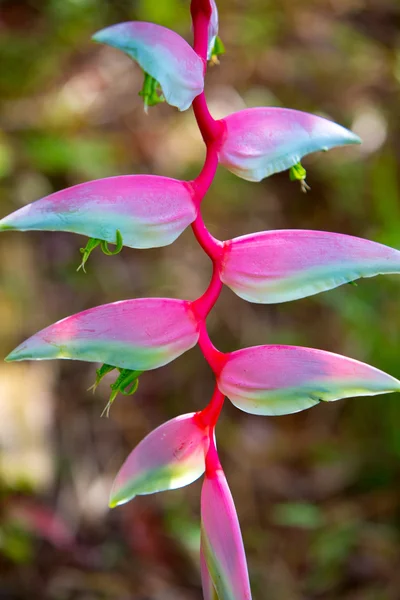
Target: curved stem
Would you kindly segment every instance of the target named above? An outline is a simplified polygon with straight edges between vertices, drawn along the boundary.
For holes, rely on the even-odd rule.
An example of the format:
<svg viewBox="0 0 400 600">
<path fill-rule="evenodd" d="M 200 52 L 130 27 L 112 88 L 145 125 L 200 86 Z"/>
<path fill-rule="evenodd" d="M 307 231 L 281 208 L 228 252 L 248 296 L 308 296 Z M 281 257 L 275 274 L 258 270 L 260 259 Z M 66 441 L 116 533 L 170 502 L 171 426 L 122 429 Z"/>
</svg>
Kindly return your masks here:
<svg viewBox="0 0 400 600">
<path fill-rule="evenodd" d="M 222 289 L 222 283 L 220 279 L 218 269 L 218 267 L 214 262 L 213 267 L 213 272 L 211 280 L 209 285 L 207 289 L 202 296 L 193 302 L 192 306 L 198 317 L 203 320 L 206 318 L 218 299 Z"/>
<path fill-rule="evenodd" d="M 195 117 L 205 144 L 208 144 L 215 140 L 217 140 L 221 137 L 223 129 L 223 124 L 219 121 L 214 119 L 209 111 L 204 92 L 203 92 L 194 99 L 192 104 Z"/>
<path fill-rule="evenodd" d="M 207 476 L 213 476 L 218 470 L 222 470 L 222 467 L 219 458 L 216 446 L 215 439 L 215 429 L 213 426 L 210 431 L 209 438 L 210 442 L 208 451 L 206 457 L 206 472 Z"/>
<path fill-rule="evenodd" d="M 215 375 L 219 374 L 227 360 L 228 356 L 217 349 L 212 343 L 207 331 L 205 321 L 203 321 L 200 325 L 199 339 L 198 342 L 200 348 L 205 358 L 209 364 Z"/>
<path fill-rule="evenodd" d="M 192 225 L 192 229 L 199 244 L 213 262 L 213 273 L 209 286 L 203 295 L 191 304 L 200 322 L 199 341 L 199 346 L 205 358 L 214 372 L 218 376 L 228 356 L 217 350 L 211 341 L 206 328 L 206 318 L 218 299 L 222 288 L 222 284 L 219 274 L 219 265 L 224 249 L 224 244 L 212 236 L 206 227 L 200 212 Z M 214 178 L 218 165 L 218 147 L 223 134 L 223 124 L 212 117 L 208 108 L 204 92 L 193 100 L 193 109 L 195 117 L 207 150 L 204 166 L 197 178 L 191 182 L 195 197 L 199 207 Z M 212 10 L 211 0 L 191 0 L 191 11 L 193 23 L 194 39 L 194 49 L 203 61 L 205 74 L 207 64 L 208 42 L 208 33 Z M 199 416 L 206 424 L 211 426 L 210 437 L 210 449 L 207 456 L 207 461 L 215 470 L 218 458 L 215 446 L 214 429 L 225 398 L 216 385 L 213 396 L 209 404 Z"/>
<path fill-rule="evenodd" d="M 219 389 L 216 384 L 213 395 L 209 403 L 198 415 L 199 419 L 201 419 L 203 426 L 210 426 L 214 429 L 217 422 L 224 403 L 225 397 L 223 393 Z"/>
<path fill-rule="evenodd" d="M 197 177 L 190 182 L 194 191 L 195 199 L 199 206 L 211 185 L 214 179 L 218 165 L 218 155 L 214 143 L 207 146 L 205 162 L 201 171 Z"/>
<path fill-rule="evenodd" d="M 198 242 L 202 248 L 211 259 L 213 262 L 219 260 L 223 252 L 223 242 L 213 237 L 206 227 L 203 220 L 201 213 L 199 213 L 195 220 L 191 226 L 194 234 Z"/>
</svg>

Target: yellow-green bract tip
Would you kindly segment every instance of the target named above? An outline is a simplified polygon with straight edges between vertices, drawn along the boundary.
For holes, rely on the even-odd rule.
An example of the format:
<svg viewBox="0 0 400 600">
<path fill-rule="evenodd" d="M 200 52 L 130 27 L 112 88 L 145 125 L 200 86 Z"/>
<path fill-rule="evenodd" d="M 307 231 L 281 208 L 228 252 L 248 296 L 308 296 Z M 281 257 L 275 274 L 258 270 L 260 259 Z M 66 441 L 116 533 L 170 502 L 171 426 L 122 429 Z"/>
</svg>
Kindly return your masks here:
<svg viewBox="0 0 400 600">
<path fill-rule="evenodd" d="M 112 489 L 109 500 L 109 505 L 108 503 L 109 508 L 114 508 L 118 506 L 121 506 L 125 504 L 129 501 L 136 497 L 137 494 L 128 494 L 130 495 L 118 493 L 113 493 Z"/>
<path fill-rule="evenodd" d="M 13 362 L 19 360 L 21 360 L 14 350 L 8 354 L 4 359 L 5 362 Z"/>
<path fill-rule="evenodd" d="M 14 226 L 3 223 L 0 220 L 0 231 L 15 230 L 16 228 Z"/>
<path fill-rule="evenodd" d="M 119 503 L 119 502 L 111 498 L 109 501 L 109 505 L 108 505 L 110 509 L 117 507 Z"/>
</svg>

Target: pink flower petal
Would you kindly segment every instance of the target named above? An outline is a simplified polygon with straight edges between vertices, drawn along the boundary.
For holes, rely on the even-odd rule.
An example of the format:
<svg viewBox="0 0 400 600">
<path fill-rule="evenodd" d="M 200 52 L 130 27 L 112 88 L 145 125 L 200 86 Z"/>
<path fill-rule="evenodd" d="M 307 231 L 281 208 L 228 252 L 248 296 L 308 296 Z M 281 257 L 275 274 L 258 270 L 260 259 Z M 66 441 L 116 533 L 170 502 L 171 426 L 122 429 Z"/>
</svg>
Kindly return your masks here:
<svg viewBox="0 0 400 600">
<path fill-rule="evenodd" d="M 202 92 L 204 87 L 204 65 L 201 59 L 181 36 L 166 28 L 152 23 L 142 22 L 126 22 L 109 27 L 98 32 L 93 37 L 94 41 L 107 44 L 123 51 L 139 64 L 142 69 L 160 83 L 164 95 L 167 102 L 182 111 L 189 108 L 194 98 Z"/>
<path fill-rule="evenodd" d="M 190 302 L 163 298 L 146 298 L 122 301 L 96 307 L 66 318 L 42 330 L 17 347 L 7 358 L 8 362 L 32 359 L 71 359 L 104 363 L 119 367 L 142 371 L 159 367 L 170 362 L 195 345 L 199 336 L 197 319 L 193 313 Z"/>
<path fill-rule="evenodd" d="M 236 238 L 225 244 L 225 250 L 221 259 L 220 272 L 221 280 L 239 296 L 251 302 L 262 303 L 273 303 L 284 302 L 301 298 L 334 288 L 362 277 L 371 277 L 379 274 L 400 273 L 400 252 L 384 245 L 351 236 L 326 232 L 301 230 L 277 230 L 257 233 Z"/>
<path fill-rule="evenodd" d="M 177 417 L 163 424 L 153 431 L 143 439 L 127 458 L 120 470 L 114 482 L 110 500 L 110 507 L 125 503 L 137 495 L 146 494 L 182 487 L 191 483 L 200 477 L 205 471 L 205 458 L 209 444 L 208 427 L 203 427 L 195 412 Z"/>
<path fill-rule="evenodd" d="M 294 413 L 311 407 L 322 401 L 327 402 L 349 397 L 364 396 L 400 391 L 400 381 L 377 369 L 361 362 L 325 351 L 295 346 L 279 346 L 267 345 L 243 349 L 230 354 L 218 378 L 218 387 L 231 400 L 234 405 L 248 413 L 263 415 L 280 415 Z"/>
<path fill-rule="evenodd" d="M 0 221 L 0 231 L 14 229 L 23 231 L 29 230 L 68 231 L 115 243 L 117 229 L 121 233 L 124 245 L 134 248 L 147 248 L 163 246 L 172 243 L 197 216 L 197 209 L 189 183 L 163 177 L 140 175 L 127 175 L 88 182 L 59 191 L 18 210 Z"/>
<path fill-rule="evenodd" d="M 353 133 L 329 120 L 307 113 L 289 109 L 275 108 L 250 108 L 230 115 L 222 120 L 226 127 L 225 138 L 219 151 L 219 159 L 221 164 L 240 177 L 250 181 L 259 181 L 275 173 L 288 169 L 298 163 L 303 156 L 316 151 L 325 150 L 338 146 L 360 143 L 360 139 Z"/>
<path fill-rule="evenodd" d="M 201 517 L 202 521 L 201 540 L 201 547 L 208 573 L 214 585 L 219 600 L 251 600 L 251 594 L 245 554 L 240 528 L 232 496 L 223 471 L 219 468 L 214 474 L 206 474 L 203 485 L 201 499 Z M 203 575 L 203 586 L 205 582 L 205 600 L 213 596 L 207 595 L 210 587 L 205 573 L 205 581 Z"/>
</svg>

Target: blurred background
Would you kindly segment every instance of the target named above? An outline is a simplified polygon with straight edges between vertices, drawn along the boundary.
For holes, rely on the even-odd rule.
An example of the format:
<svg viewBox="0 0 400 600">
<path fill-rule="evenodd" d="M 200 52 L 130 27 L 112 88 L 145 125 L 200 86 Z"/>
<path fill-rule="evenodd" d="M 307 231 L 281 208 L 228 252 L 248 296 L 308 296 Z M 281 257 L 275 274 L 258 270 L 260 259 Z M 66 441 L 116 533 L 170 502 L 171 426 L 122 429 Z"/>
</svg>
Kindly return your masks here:
<svg viewBox="0 0 400 600">
<path fill-rule="evenodd" d="M 106 380 L 94 395 L 86 390 L 94 382 L 96 365 L 70 361 L 0 364 L 0 598 L 59 600 L 201 600 L 198 558 L 200 481 L 180 490 L 141 498 L 110 512 L 106 506 L 113 477 L 132 448 L 152 429 L 176 415 L 200 409 L 210 400 L 213 377 L 199 350 L 195 348 L 170 365 L 141 377 L 137 395 L 117 398 L 107 418 L 99 418 L 110 392 Z M 219 0 L 221 37 L 228 50 L 219 67 L 209 68 L 206 91 L 212 114 L 218 118 L 246 106 L 276 105 L 319 113 L 353 129 L 365 141 L 361 147 L 336 150 L 304 159 L 311 191 L 305 196 L 285 172 L 253 185 L 221 169 L 204 203 L 204 218 L 212 233 L 221 240 L 267 228 L 323 229 L 365 237 L 400 248 L 400 190 L 399 186 L 400 130 L 400 3 L 396 0 Z M 255 600 L 398 600 L 400 596 L 400 398 L 390 395 L 324 404 L 294 416 L 267 418 L 245 415 L 227 402 L 218 429 L 219 450 L 240 516 Z M 140 69 L 122 53 L 90 42 L 94 31 L 120 21 L 138 19 L 159 22 L 190 39 L 189 0 L 0 0 L 0 188 L 1 216 L 54 191 L 95 178 L 128 173 L 150 173 L 190 179 L 200 171 L 205 152 L 191 110 L 181 114 L 166 105 L 156 106 L 146 118 L 138 93 L 143 83 Z M 125 250 L 113 258 L 94 251 L 86 272 L 76 272 L 85 238 L 68 233 L 4 233 L 0 239 L 1 356 L 5 356 L 26 337 L 62 317 L 102 303 L 142 296 L 199 297 L 208 284 L 212 267 L 188 230 L 169 248 L 144 251 Z M 379 277 L 296 302 L 273 306 L 248 305 L 225 288 L 208 322 L 211 339 L 223 352 L 264 343 L 298 344 L 346 354 L 400 377 L 400 278 Z"/>
</svg>

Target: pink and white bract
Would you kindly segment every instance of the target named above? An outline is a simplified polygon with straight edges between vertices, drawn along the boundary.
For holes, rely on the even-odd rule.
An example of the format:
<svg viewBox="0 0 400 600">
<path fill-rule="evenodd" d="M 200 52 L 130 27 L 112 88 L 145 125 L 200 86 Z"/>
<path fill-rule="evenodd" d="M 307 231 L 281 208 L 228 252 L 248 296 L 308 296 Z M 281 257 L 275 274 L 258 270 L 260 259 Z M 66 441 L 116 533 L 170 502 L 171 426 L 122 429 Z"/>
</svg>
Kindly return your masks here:
<svg viewBox="0 0 400 600">
<path fill-rule="evenodd" d="M 239 296 L 248 301 L 258 303 L 278 303 L 302 298 L 328 290 L 363 277 L 370 277 L 380 274 L 391 274 L 400 273 L 400 252 L 384 245 L 347 235 L 318 231 L 296 230 L 279 230 L 262 232 L 236 238 L 224 244 L 224 252 L 220 260 L 220 279 Z"/>
<path fill-rule="evenodd" d="M 126 175 L 92 181 L 62 190 L 21 208 L 0 221 L 0 230 L 14 229 L 22 231 L 31 230 L 62 231 L 72 232 L 115 243 L 117 229 L 121 234 L 125 246 L 141 249 L 164 246 L 172 243 L 196 218 L 198 209 L 190 183 L 163 177 L 144 175 Z"/>
<path fill-rule="evenodd" d="M 258 303 L 287 302 L 312 295 L 364 277 L 400 272 L 400 251 L 379 244 L 342 234 L 302 230 L 264 231 L 226 241 L 214 239 L 203 222 L 200 207 L 220 164 L 245 180 L 258 181 L 282 170 L 291 169 L 291 178 L 303 181 L 306 174 L 299 161 L 309 153 L 361 142 L 357 136 L 343 127 L 324 118 L 290 109 L 265 107 L 246 109 L 216 121 L 210 114 L 204 92 L 204 77 L 208 61 L 218 46 L 218 12 L 215 0 L 190 0 L 194 39 L 192 48 L 181 36 L 159 25 L 137 22 L 118 24 L 99 31 L 93 39 L 120 49 L 136 61 L 146 73 L 142 93 L 146 107 L 165 100 L 183 111 L 191 105 L 207 150 L 204 166 L 195 180 L 185 182 L 158 176 L 130 175 L 93 181 L 59 191 L 18 210 L 0 221 L 0 229 L 71 231 L 91 237 L 84 252 L 83 267 L 89 251 L 100 244 L 106 254 L 112 254 L 106 243 L 116 243 L 116 254 L 122 243 L 135 249 L 170 245 L 189 225 L 214 267 L 207 291 L 193 301 L 159 298 L 132 299 L 96 307 L 63 319 L 32 336 L 7 356 L 10 361 L 64 358 L 102 363 L 94 387 L 114 368 L 120 372 L 110 395 L 109 407 L 119 392 L 128 396 L 137 390 L 137 379 L 142 372 L 166 365 L 197 344 L 216 377 L 213 396 L 203 411 L 178 416 L 149 433 L 128 456 L 117 475 L 111 493 L 110 506 L 121 505 L 138 495 L 179 488 L 192 482 L 205 473 L 201 496 L 201 535 L 200 562 L 204 600 L 252 600 L 243 543 L 236 511 L 215 447 L 215 428 L 226 396 L 242 411 L 260 415 L 284 415 L 343 398 L 400 392 L 400 381 L 384 372 L 356 360 L 325 351 L 295 346 L 262 345 L 224 354 L 211 343 L 205 323 L 225 284 L 243 299 Z"/>
<path fill-rule="evenodd" d="M 375 368 L 361 362 L 332 353 L 314 349 L 292 346 L 267 345 L 243 349 L 229 354 L 218 378 L 218 385 L 222 393 L 228 397 L 234 405 L 248 413 L 262 415 L 282 415 L 298 412 L 311 407 L 322 401 L 329 402 L 344 398 L 360 396 L 368 396 L 396 391 L 400 391 L 400 381 Z"/>
<path fill-rule="evenodd" d="M 158 81 L 167 102 L 182 111 L 188 109 L 196 96 L 202 92 L 204 87 L 204 65 L 202 60 L 182 37 L 167 28 L 152 23 L 142 22 L 128 22 L 111 26 L 96 33 L 93 37 L 95 41 L 112 46 L 123 51 L 136 61 L 145 72 Z"/>
<path fill-rule="evenodd" d="M 222 469 L 218 469 L 210 474 L 207 470 L 203 484 L 201 498 L 201 550 L 204 561 L 202 572 L 204 598 L 213 597 L 210 588 L 210 581 L 213 585 L 216 592 L 215 597 L 221 600 L 251 600 L 251 594 L 245 554 L 240 528 L 232 496 Z"/>
<path fill-rule="evenodd" d="M 181 487 L 190 484 L 201 476 L 205 469 L 205 460 L 209 443 L 209 427 L 204 425 L 195 412 L 177 417 L 160 426 L 144 438 L 128 457 L 121 468 L 114 482 L 110 499 L 110 507 L 125 503 L 140 494 L 147 494 Z"/>
<path fill-rule="evenodd" d="M 156 368 L 165 365 L 196 345 L 199 335 L 199 325 L 189 302 L 164 298 L 145 298 L 122 301 L 96 307 L 68 317 L 42 330 L 21 344 L 7 357 L 8 361 L 55 359 L 70 359 L 104 363 L 118 367 L 142 371 Z"/>
<path fill-rule="evenodd" d="M 328 150 L 334 147 L 360 143 L 358 136 L 332 121 L 307 113 L 289 109 L 267 107 L 246 109 L 230 115 L 223 119 L 225 130 L 223 141 L 218 153 L 221 164 L 238 176 L 249 181 L 257 182 L 275 173 L 288 169 L 300 162 L 303 156 L 316 151 Z"/>
</svg>

